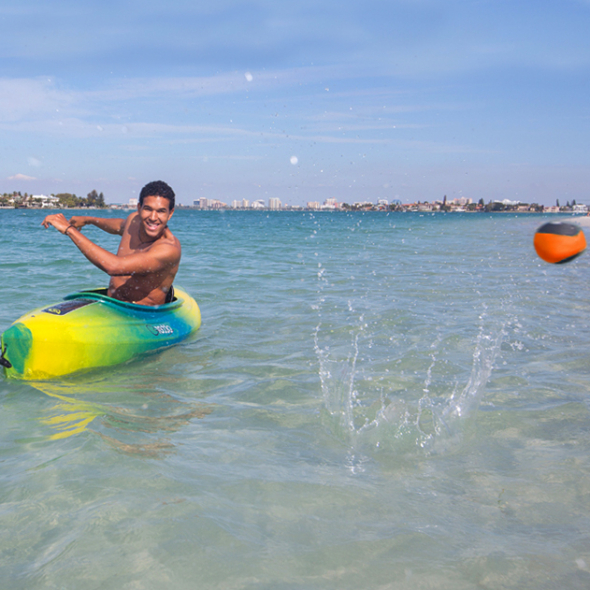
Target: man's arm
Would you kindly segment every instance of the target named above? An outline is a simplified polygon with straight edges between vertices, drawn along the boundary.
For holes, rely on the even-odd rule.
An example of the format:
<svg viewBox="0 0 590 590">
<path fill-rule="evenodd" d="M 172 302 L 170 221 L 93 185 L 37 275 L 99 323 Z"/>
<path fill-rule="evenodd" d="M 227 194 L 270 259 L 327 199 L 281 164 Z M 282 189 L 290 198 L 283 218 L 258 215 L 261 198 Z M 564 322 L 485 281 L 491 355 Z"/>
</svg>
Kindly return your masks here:
<svg viewBox="0 0 590 590">
<path fill-rule="evenodd" d="M 177 264 L 180 258 L 180 251 L 171 244 L 165 244 L 157 245 L 144 252 L 135 253 L 124 256 L 118 256 L 104 249 L 93 242 L 67 221 L 62 213 L 47 216 L 41 224 L 47 228 L 50 224 L 63 234 L 69 237 L 89 261 L 110 276 L 126 276 L 136 274 L 140 275 L 157 272 Z"/>
<path fill-rule="evenodd" d="M 86 225 L 93 225 L 108 233 L 122 236 L 126 220 L 118 218 L 106 218 L 86 216 L 73 216 L 69 222 L 75 229 L 80 229 Z"/>
<path fill-rule="evenodd" d="M 147 251 L 121 256 L 116 255 L 95 244 L 78 230 L 71 227 L 66 233 L 88 260 L 110 276 L 142 275 L 159 272 L 165 268 L 174 266 L 180 260 L 180 253 L 177 248 L 170 244 L 155 245 Z"/>
</svg>

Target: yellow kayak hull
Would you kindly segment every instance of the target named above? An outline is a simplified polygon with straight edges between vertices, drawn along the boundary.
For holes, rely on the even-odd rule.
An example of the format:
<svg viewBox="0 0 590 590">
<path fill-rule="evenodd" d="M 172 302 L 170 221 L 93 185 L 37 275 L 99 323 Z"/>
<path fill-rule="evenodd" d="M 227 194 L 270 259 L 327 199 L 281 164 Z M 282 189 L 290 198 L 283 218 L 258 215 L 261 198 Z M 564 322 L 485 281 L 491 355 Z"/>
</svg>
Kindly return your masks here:
<svg viewBox="0 0 590 590">
<path fill-rule="evenodd" d="M 31 311 L 17 320 L 1 336 L 2 355 L 0 359 L 7 378 L 34 380 L 51 379 L 81 370 L 117 365 L 150 352 L 174 345 L 185 339 L 201 326 L 201 314 L 196 301 L 182 289 L 174 287 L 175 298 L 173 302 L 158 306 L 145 306 L 116 300 L 106 295 L 106 288 L 82 291 L 69 295 L 61 302 Z"/>
</svg>

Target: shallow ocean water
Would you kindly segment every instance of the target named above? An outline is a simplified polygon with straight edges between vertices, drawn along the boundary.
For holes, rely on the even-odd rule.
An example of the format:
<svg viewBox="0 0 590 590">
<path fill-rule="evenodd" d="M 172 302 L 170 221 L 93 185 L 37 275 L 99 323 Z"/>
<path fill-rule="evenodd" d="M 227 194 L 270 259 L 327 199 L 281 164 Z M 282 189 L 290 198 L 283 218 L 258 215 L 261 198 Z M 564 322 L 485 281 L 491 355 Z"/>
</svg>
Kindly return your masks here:
<svg viewBox="0 0 590 590">
<path fill-rule="evenodd" d="M 532 245 L 534 231 L 546 218 L 538 215 L 264 212 L 205 212 L 179 209 L 169 224 L 184 246 L 178 281 L 200 304 L 204 322 L 196 337 L 179 346 L 121 366 L 42 383 L 0 380 L 0 577 L 3 589 L 111 589 L 276 588 L 375 589 L 588 588 L 590 584 L 590 310 L 588 253 L 565 265 L 550 265 L 537 258 Z M 103 273 L 91 267 L 67 238 L 39 226 L 44 212 L 3 210 L 0 243 L 1 294 L 0 331 L 29 309 L 58 301 L 69 292 L 106 283 Z M 87 227 L 86 234 L 113 251 L 117 239 Z"/>
</svg>

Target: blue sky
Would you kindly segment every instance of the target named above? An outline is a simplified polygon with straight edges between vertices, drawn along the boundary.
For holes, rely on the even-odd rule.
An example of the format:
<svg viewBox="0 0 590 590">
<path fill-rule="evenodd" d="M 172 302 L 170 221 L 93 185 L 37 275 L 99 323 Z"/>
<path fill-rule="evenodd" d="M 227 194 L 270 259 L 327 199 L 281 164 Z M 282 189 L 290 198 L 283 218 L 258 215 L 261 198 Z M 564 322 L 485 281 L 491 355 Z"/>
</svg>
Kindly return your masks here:
<svg viewBox="0 0 590 590">
<path fill-rule="evenodd" d="M 125 202 L 151 179 L 167 180 L 185 205 L 203 196 L 224 200 L 277 198 L 293 206 L 333 198 L 343 202 L 385 199 L 407 202 L 462 197 L 517 200 L 550 204 L 574 200 L 590 204 L 590 0 L 533 1 L 473 0 L 300 0 L 137 1 L 1 0 L 0 121 L 0 192 L 58 193 L 70 191 L 82 196 L 96 188 L 110 202 Z"/>
</svg>

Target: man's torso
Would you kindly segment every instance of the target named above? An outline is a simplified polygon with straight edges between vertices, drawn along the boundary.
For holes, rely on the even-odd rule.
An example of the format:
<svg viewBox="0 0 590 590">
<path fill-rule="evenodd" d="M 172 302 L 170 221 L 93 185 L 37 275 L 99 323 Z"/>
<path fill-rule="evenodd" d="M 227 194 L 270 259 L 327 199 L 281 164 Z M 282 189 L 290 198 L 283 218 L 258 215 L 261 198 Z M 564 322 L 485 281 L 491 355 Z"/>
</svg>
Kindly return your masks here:
<svg viewBox="0 0 590 590">
<path fill-rule="evenodd" d="M 140 223 L 138 215 L 135 213 L 130 215 L 127 219 L 117 254 L 119 257 L 141 252 L 148 252 L 165 244 L 178 249 L 178 259 L 174 264 L 153 273 L 139 274 L 134 274 L 126 276 L 112 276 L 109 285 L 109 295 L 119 300 L 128 301 L 144 305 L 160 305 L 166 302 L 166 296 L 171 287 L 178 269 L 180 258 L 180 244 L 168 228 L 161 237 L 154 241 L 142 242 L 140 236 Z"/>
</svg>

